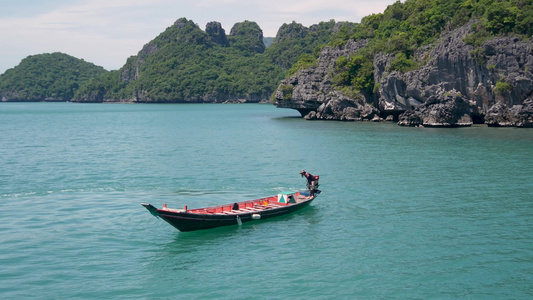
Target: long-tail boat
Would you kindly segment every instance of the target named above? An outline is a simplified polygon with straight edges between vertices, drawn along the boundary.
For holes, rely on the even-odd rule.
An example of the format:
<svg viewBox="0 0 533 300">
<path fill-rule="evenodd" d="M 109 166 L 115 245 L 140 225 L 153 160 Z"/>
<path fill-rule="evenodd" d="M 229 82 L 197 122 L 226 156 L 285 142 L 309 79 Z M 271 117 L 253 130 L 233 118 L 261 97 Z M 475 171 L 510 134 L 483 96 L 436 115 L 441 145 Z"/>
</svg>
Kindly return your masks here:
<svg viewBox="0 0 533 300">
<path fill-rule="evenodd" d="M 165 203 L 161 209 L 159 209 L 150 204 L 144 203 L 141 204 L 150 211 L 151 214 L 162 219 L 180 231 L 191 231 L 233 225 L 242 225 L 242 223 L 270 218 L 291 213 L 309 205 L 322 191 L 316 189 L 312 191 L 292 192 L 286 192 L 280 193 L 274 196 L 222 205 L 200 208 L 188 209 L 186 205 L 183 209 L 176 209 L 168 208 Z"/>
</svg>

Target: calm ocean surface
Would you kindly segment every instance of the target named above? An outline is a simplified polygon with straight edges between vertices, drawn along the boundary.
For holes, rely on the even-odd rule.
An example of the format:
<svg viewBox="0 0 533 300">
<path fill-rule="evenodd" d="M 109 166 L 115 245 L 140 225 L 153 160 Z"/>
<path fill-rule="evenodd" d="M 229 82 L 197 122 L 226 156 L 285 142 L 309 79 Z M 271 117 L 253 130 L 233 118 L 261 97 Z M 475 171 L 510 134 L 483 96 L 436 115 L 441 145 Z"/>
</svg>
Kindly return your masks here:
<svg viewBox="0 0 533 300">
<path fill-rule="evenodd" d="M 475 127 L 456 129 L 403 128 L 391 123 L 359 123 L 304 121 L 295 110 L 276 109 L 273 105 L 225 105 L 219 104 L 153 105 L 44 103 L 0 103 L 0 299 L 40 298 L 44 299 L 75 298 L 289 299 L 531 299 L 533 295 L 533 129 Z M 305 181 L 298 174 L 301 169 L 320 175 L 322 194 L 307 208 L 288 216 L 210 230 L 182 233 L 152 215 L 139 204 L 144 201 L 159 207 L 200 207 L 262 197 L 305 187 Z"/>
</svg>

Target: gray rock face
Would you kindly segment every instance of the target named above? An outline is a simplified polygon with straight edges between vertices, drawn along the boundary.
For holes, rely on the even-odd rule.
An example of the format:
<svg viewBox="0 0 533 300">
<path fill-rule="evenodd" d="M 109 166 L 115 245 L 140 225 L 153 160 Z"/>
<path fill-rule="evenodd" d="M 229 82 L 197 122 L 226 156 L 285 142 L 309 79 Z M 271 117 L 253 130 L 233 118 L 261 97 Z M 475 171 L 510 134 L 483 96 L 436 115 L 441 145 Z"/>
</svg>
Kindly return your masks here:
<svg viewBox="0 0 533 300">
<path fill-rule="evenodd" d="M 369 120 L 374 121 L 381 121 L 378 110 L 372 106 L 362 101 L 355 101 L 347 97 L 343 94 L 337 91 L 333 91 L 324 98 L 325 101 L 319 106 L 316 112 L 312 111 L 303 117 L 311 120 L 315 119 L 328 120 L 357 121 Z"/>
<path fill-rule="evenodd" d="M 229 46 L 229 42 L 228 41 L 224 30 L 219 22 L 218 22 L 213 21 L 206 24 L 206 32 L 210 38 L 212 42 L 225 46 Z"/>
<path fill-rule="evenodd" d="M 402 126 L 414 126 L 435 127 L 455 127 L 470 126 L 473 124 L 472 115 L 477 114 L 477 108 L 475 104 L 464 100 L 460 94 L 451 92 L 451 93 L 431 96 L 424 103 L 418 106 L 416 110 L 410 110 L 400 115 L 398 124 Z"/>
<path fill-rule="evenodd" d="M 395 72 L 383 77 L 380 82 L 379 97 L 379 106 L 382 111 L 416 110 L 420 105 L 435 95 L 441 95 L 452 91 L 459 92 L 463 98 L 474 102 L 478 109 L 478 113 L 483 115 L 487 114 L 490 108 L 500 102 L 506 106 L 520 105 L 533 91 L 533 58 L 532 54 L 533 44 L 532 40 L 522 41 L 515 37 L 498 37 L 487 42 L 476 52 L 473 46 L 467 44 L 462 40 L 470 33 L 471 23 L 447 34 L 430 50 L 418 53 L 416 59 L 420 61 L 425 57 L 429 58 L 424 66 L 418 70 L 403 73 Z M 384 55 L 375 59 L 375 65 L 389 65 L 392 58 Z M 506 89 L 497 89 L 503 85 Z"/>
<path fill-rule="evenodd" d="M 336 60 L 342 56 L 348 56 L 358 51 L 366 45 L 367 41 L 355 42 L 351 40 L 345 45 L 334 49 L 326 47 L 322 50 L 317 67 L 299 71 L 296 75 L 282 81 L 279 88 L 275 91 L 275 106 L 282 108 L 292 108 L 297 110 L 305 117 L 309 119 L 344 120 L 358 120 L 362 114 L 357 111 L 368 105 L 363 99 L 357 99 L 351 98 L 336 90 L 332 87 L 331 78 L 331 71 L 335 65 Z"/>
<path fill-rule="evenodd" d="M 522 105 L 514 105 L 510 108 L 505 104 L 501 102 L 496 103 L 488 112 L 485 118 L 486 122 L 489 126 L 502 127 L 533 127 L 533 97 L 529 97 L 531 98 L 526 99 Z"/>
<path fill-rule="evenodd" d="M 497 126 L 529 126 L 530 122 L 527 116 L 530 106 L 525 101 L 533 96 L 533 39 L 524 41 L 514 37 L 498 37 L 486 42 L 478 49 L 462 40 L 471 33 L 472 23 L 468 23 L 460 28 L 444 34 L 433 46 L 422 47 L 412 57 L 422 67 L 408 72 L 390 71 L 390 67 L 395 58 L 393 55 L 379 53 L 374 56 L 374 83 L 379 87 L 374 95 L 358 95 L 356 99 L 334 90 L 331 84 L 331 72 L 339 56 L 351 56 L 367 43 L 350 41 L 344 47 L 334 48 L 324 48 L 319 59 L 318 67 L 303 70 L 298 74 L 282 82 L 275 94 L 275 106 L 297 109 L 309 119 L 366 120 L 363 113 L 367 105 L 376 107 L 376 113 L 381 117 L 399 116 L 401 126 L 467 126 L 473 123 L 482 123 L 485 117 L 487 124 Z M 507 112 L 518 116 L 510 123 L 496 117 Z"/>
</svg>

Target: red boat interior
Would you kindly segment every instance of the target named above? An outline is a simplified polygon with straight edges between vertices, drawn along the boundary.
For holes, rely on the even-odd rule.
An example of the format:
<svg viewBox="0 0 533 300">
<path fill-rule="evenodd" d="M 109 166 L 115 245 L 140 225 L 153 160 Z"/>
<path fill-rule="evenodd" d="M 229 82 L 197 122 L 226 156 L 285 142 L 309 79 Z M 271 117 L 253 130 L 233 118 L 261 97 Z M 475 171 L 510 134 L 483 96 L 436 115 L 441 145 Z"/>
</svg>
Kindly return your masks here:
<svg viewBox="0 0 533 300">
<path fill-rule="evenodd" d="M 167 208 L 165 203 L 162 210 L 177 212 L 184 212 L 198 214 L 237 214 L 242 213 L 257 212 L 278 207 L 291 205 L 310 198 L 307 196 L 302 195 L 298 192 L 290 194 L 279 194 L 278 196 L 274 196 L 253 200 L 238 202 L 231 204 L 194 209 L 187 209 L 186 205 L 184 209 L 173 209 Z"/>
</svg>

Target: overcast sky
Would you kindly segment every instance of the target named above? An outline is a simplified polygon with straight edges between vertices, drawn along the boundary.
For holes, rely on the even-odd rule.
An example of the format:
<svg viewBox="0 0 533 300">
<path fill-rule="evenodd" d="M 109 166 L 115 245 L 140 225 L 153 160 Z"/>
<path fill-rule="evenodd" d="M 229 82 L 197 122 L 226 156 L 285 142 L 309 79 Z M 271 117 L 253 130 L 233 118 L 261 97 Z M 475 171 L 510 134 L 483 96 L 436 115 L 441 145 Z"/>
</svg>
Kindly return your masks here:
<svg viewBox="0 0 533 300">
<path fill-rule="evenodd" d="M 247 20 L 256 22 L 261 28 L 265 37 L 274 37 L 282 24 L 295 21 L 307 27 L 328 20 L 360 22 L 361 18 L 369 14 L 383 12 L 385 8 L 397 0 L 306 0 L 260 0 L 196 0 L 192 1 L 176 0 L 15 0 L 0 0 L 0 74 L 19 64 L 21 60 L 29 55 L 56 52 L 62 52 L 111 70 L 120 68 L 129 56 L 134 55 L 145 45 L 181 17 L 194 21 L 203 31 L 207 22 L 219 21 L 228 35 L 235 23 Z"/>
</svg>

